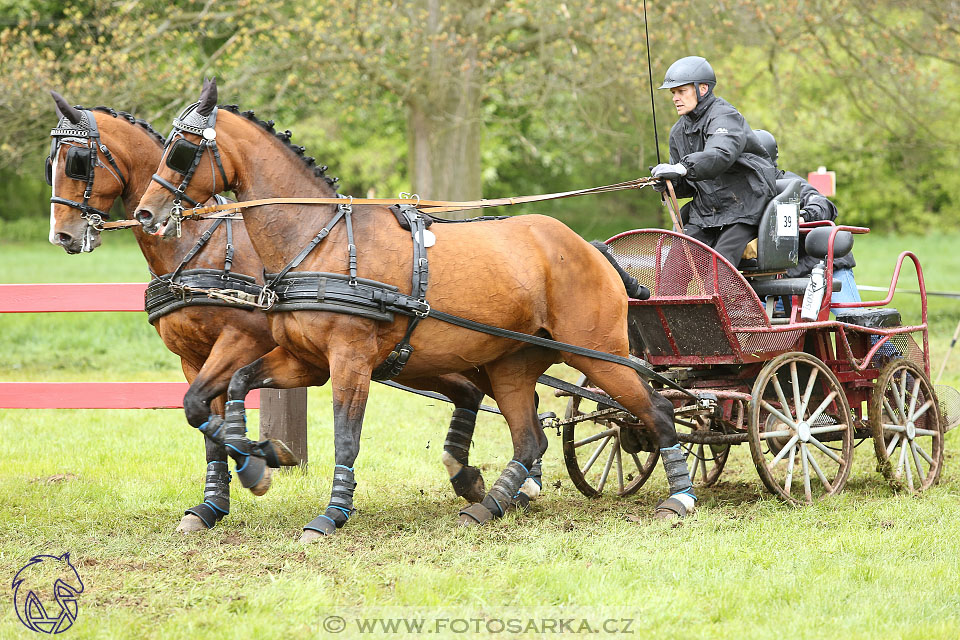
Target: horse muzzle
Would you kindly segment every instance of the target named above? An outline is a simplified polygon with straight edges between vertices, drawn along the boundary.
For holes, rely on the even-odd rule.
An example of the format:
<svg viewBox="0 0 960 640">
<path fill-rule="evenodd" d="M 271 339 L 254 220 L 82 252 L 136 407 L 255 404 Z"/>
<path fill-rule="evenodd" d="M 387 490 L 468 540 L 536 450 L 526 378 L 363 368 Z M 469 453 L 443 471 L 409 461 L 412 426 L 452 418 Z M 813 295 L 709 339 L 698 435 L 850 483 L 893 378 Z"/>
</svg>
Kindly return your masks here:
<svg viewBox="0 0 960 640">
<path fill-rule="evenodd" d="M 101 239 L 99 233 L 93 234 L 93 238 L 84 238 L 85 234 L 80 234 L 80 237 L 64 232 L 56 232 L 53 236 L 53 244 L 62 247 L 66 253 L 73 255 L 83 252 L 90 252 L 101 244 Z"/>
<path fill-rule="evenodd" d="M 139 222 L 146 233 L 157 236 L 168 236 L 175 232 L 175 225 L 170 223 L 172 218 L 169 214 L 156 214 L 151 209 L 145 208 L 139 208 L 135 214 L 135 219 Z"/>
</svg>

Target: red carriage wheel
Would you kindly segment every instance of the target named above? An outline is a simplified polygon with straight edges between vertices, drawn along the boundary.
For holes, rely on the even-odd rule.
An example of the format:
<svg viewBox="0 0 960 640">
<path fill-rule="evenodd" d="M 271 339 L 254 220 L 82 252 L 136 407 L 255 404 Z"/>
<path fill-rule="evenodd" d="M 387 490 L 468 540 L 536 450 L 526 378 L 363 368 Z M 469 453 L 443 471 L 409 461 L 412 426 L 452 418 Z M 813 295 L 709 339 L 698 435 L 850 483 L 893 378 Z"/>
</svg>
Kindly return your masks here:
<svg viewBox="0 0 960 640">
<path fill-rule="evenodd" d="M 807 353 L 794 352 L 782 354 L 765 364 L 753 386 L 748 433 L 752 458 L 764 485 L 778 497 L 795 504 L 806 504 L 841 491 L 845 485 L 851 468 L 854 434 L 853 417 L 842 386 L 836 377 L 822 361 Z"/>
<path fill-rule="evenodd" d="M 619 435 L 624 413 L 613 410 L 605 411 L 594 402 L 574 395 L 569 400 L 565 416 L 566 420 L 583 418 L 563 425 L 562 442 L 565 463 L 571 479 L 579 491 L 587 497 L 598 497 L 606 491 L 621 497 L 633 494 L 644 484 L 654 470 L 660 453 L 653 446 L 651 451 L 642 451 L 632 454 L 622 450 Z M 590 386 L 585 376 L 581 376 L 577 386 L 586 387 Z M 590 389 L 595 392 L 604 393 L 598 389 Z"/>
<path fill-rule="evenodd" d="M 880 372 L 868 404 L 868 411 L 879 467 L 894 489 L 906 489 L 912 492 L 922 492 L 938 481 L 943 464 L 944 453 L 942 423 L 939 404 L 930 381 L 921 367 L 906 359 L 896 359 L 886 364 Z"/>
</svg>

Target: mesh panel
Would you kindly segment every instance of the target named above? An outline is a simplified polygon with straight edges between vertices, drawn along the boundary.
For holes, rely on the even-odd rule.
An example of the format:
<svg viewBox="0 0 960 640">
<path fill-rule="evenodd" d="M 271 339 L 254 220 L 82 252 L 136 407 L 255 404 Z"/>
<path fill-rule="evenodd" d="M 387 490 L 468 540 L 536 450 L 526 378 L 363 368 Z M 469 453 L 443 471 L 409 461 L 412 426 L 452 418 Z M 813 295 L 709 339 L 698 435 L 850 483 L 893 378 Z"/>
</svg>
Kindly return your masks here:
<svg viewBox="0 0 960 640">
<path fill-rule="evenodd" d="M 955 388 L 944 385 L 935 385 L 935 391 L 937 396 L 944 425 L 944 430 L 953 429 L 960 421 L 960 393 Z"/>
<path fill-rule="evenodd" d="M 729 322 L 742 350 L 758 353 L 789 350 L 795 345 L 803 331 L 794 331 L 775 333 L 738 333 L 737 328 L 753 328 L 770 326 L 762 305 L 743 276 L 711 250 L 688 237 L 659 230 L 641 230 L 622 235 L 609 242 L 612 253 L 619 264 L 651 290 L 651 299 L 670 297 L 705 297 L 719 293 Z"/>
<path fill-rule="evenodd" d="M 922 349 L 913 338 L 911 334 L 897 334 L 892 336 L 884 345 L 882 345 L 874 356 L 871 364 L 873 367 L 880 368 L 891 360 L 898 358 L 905 358 L 923 368 L 925 364 Z M 877 340 L 871 337 L 871 347 Z"/>
</svg>

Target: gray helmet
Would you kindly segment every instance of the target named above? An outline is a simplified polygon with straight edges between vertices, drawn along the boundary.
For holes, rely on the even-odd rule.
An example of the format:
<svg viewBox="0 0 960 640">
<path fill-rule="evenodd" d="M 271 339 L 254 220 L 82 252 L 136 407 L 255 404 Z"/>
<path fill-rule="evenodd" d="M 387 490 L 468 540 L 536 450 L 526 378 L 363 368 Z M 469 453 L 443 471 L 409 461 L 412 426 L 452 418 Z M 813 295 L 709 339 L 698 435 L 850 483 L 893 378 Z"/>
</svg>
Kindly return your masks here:
<svg viewBox="0 0 960 640">
<path fill-rule="evenodd" d="M 705 83 L 712 89 L 716 84 L 716 76 L 710 64 L 705 58 L 697 56 L 688 56 L 678 60 L 669 67 L 665 75 L 663 83 L 658 89 L 668 89 L 692 83 Z"/>
<path fill-rule="evenodd" d="M 778 146 L 776 140 L 772 134 L 766 130 L 756 129 L 754 131 L 761 145 L 776 166 L 778 159 Z"/>
</svg>

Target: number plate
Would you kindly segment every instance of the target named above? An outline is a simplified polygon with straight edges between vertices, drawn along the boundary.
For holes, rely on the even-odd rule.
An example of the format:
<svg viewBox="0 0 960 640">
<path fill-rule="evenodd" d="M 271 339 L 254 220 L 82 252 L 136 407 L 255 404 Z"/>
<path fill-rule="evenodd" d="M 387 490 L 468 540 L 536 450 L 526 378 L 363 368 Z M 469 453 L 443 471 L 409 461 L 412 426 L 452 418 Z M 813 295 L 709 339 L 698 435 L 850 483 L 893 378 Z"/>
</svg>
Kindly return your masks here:
<svg viewBox="0 0 960 640">
<path fill-rule="evenodd" d="M 798 227 L 799 207 L 797 203 L 778 203 L 776 212 L 777 218 L 777 237 L 796 237 L 798 234 Z"/>
</svg>

